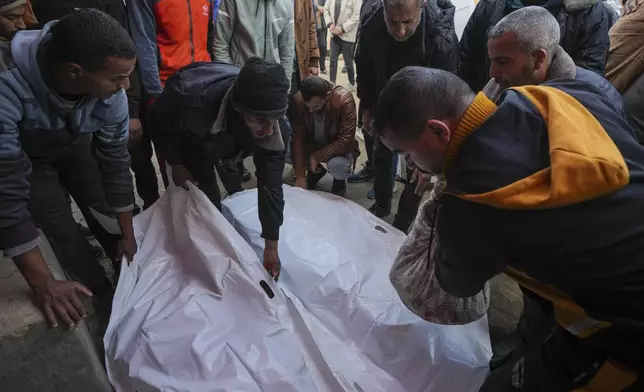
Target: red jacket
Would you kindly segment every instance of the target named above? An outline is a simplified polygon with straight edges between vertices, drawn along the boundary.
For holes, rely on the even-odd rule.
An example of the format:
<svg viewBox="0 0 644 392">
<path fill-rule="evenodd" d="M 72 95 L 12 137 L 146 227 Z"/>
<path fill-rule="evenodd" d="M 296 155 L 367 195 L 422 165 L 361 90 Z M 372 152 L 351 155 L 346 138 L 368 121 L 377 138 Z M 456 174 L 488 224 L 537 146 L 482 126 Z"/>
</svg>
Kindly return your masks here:
<svg viewBox="0 0 644 392">
<path fill-rule="evenodd" d="M 138 62 L 141 74 L 141 83 L 145 94 L 154 96 L 161 93 L 166 80 L 180 68 L 194 62 L 212 60 L 209 43 L 212 32 L 214 0 L 127 0 L 128 12 L 132 36 L 137 47 Z"/>
</svg>

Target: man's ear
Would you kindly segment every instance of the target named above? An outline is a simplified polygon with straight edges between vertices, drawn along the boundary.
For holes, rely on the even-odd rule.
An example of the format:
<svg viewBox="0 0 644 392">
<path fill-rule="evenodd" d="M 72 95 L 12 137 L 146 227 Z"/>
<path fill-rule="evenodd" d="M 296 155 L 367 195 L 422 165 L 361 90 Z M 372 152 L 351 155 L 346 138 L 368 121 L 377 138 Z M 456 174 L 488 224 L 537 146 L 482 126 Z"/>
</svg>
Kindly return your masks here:
<svg viewBox="0 0 644 392">
<path fill-rule="evenodd" d="M 76 80 L 80 79 L 83 75 L 84 73 L 84 69 L 80 65 L 73 63 L 66 63 L 65 65 L 67 74 L 71 80 Z"/>
<path fill-rule="evenodd" d="M 532 55 L 535 60 L 533 70 L 537 71 L 541 69 L 541 67 L 547 67 L 547 52 L 543 49 L 538 49 L 532 53 Z"/>
<path fill-rule="evenodd" d="M 428 119 L 426 126 L 426 132 L 433 133 L 444 145 L 448 144 L 451 139 L 452 133 L 448 125 L 444 122 L 439 120 L 433 119 Z"/>
</svg>

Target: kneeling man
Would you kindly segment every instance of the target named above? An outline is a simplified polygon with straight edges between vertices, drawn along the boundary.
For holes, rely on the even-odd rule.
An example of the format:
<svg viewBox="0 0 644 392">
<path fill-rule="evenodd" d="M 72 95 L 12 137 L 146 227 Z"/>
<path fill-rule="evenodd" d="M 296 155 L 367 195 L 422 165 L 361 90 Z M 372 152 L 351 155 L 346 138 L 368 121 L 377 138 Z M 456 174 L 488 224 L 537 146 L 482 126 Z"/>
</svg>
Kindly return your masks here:
<svg viewBox="0 0 644 392">
<path fill-rule="evenodd" d="M 346 179 L 352 172 L 355 160 L 359 154 L 358 144 L 355 139 L 356 125 L 356 105 L 352 94 L 345 87 L 335 85 L 318 76 L 310 76 L 302 81 L 299 92 L 294 96 L 293 109 L 293 155 L 297 186 L 306 189 L 314 189 L 317 184 L 327 172 L 333 177 L 332 193 L 342 197 L 346 192 Z M 326 163 L 326 169 L 322 167 L 321 163 Z"/>
</svg>

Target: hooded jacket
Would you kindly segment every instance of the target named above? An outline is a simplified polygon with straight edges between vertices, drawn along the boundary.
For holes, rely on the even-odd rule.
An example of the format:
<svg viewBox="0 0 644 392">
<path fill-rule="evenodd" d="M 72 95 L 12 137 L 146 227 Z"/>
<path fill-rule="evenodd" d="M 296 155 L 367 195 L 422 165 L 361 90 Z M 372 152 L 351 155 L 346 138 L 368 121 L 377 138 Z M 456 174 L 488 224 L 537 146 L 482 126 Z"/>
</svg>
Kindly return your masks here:
<svg viewBox="0 0 644 392">
<path fill-rule="evenodd" d="M 37 244 L 38 235 L 34 224 L 27 210 L 30 188 L 27 178 L 31 171 L 31 162 L 55 162 L 58 153 L 83 134 L 92 134 L 94 153 L 100 171 L 107 202 L 116 212 L 131 210 L 134 202 L 132 177 L 129 168 L 130 161 L 127 148 L 128 138 L 128 105 L 125 92 L 121 91 L 107 99 L 85 98 L 72 108 L 47 85 L 37 59 L 46 44 L 53 22 L 44 26 L 43 31 L 23 31 L 18 33 L 10 44 L 3 44 L 0 48 L 1 69 L 0 80 L 0 248 L 10 256 L 18 255 L 34 248 Z"/>
<path fill-rule="evenodd" d="M 447 151 L 444 172 L 447 188 L 437 202 L 436 234 L 438 243 L 436 272 L 441 288 L 451 295 L 469 297 L 481 291 L 485 283 L 495 275 L 504 272 L 550 305 L 546 309 L 560 326 L 582 341 L 585 346 L 605 354 L 628 367 L 641 368 L 644 345 L 644 191 L 644 148 L 637 143 L 623 116 L 615 110 L 609 99 L 587 84 L 573 80 L 553 80 L 539 86 L 525 86 L 506 90 L 496 104 L 480 93 L 459 121 Z"/>
<path fill-rule="evenodd" d="M 293 17 L 294 13 L 293 0 L 221 0 L 216 23 L 213 44 L 213 52 L 216 61 L 227 63 L 242 67 L 250 57 L 258 56 L 271 63 L 279 63 L 284 67 L 287 78 L 291 79 L 295 54 L 294 25 Z"/>
<path fill-rule="evenodd" d="M 609 12 L 599 0 L 548 0 L 543 6 L 558 20 L 561 30 L 560 44 L 578 66 L 595 72 L 603 76 L 605 71 L 606 61 L 609 47 L 608 32 L 610 28 L 610 17 Z M 505 16 L 513 11 L 524 6 L 521 0 L 481 0 L 477 5 L 466 26 L 460 42 L 460 59 L 459 76 L 470 85 L 473 91 L 481 91 L 489 79 L 490 64 L 487 47 L 488 31 Z"/>
<path fill-rule="evenodd" d="M 364 15 L 361 22 L 358 44 L 356 51 L 356 60 L 358 93 L 363 109 L 375 110 L 380 93 L 391 76 L 401 69 L 407 66 L 421 66 L 442 69 L 456 74 L 458 67 L 458 41 L 454 28 L 454 18 L 455 8 L 449 0 L 428 0 L 423 5 L 420 24 L 412 36 L 403 42 L 398 42 L 388 33 L 384 18 L 384 10 L 382 1 L 367 8 L 363 6 Z"/>
<path fill-rule="evenodd" d="M 38 23 L 42 26 L 49 22 L 60 19 L 77 9 L 93 8 L 101 10 L 114 18 L 129 32 L 129 24 L 125 5 L 122 0 L 32 0 L 33 6 L 38 16 Z M 130 87 L 126 92 L 128 99 L 129 114 L 130 118 L 138 119 L 140 106 L 141 90 L 138 65 L 130 77 Z M 29 25 L 25 19 L 25 23 Z"/>
</svg>

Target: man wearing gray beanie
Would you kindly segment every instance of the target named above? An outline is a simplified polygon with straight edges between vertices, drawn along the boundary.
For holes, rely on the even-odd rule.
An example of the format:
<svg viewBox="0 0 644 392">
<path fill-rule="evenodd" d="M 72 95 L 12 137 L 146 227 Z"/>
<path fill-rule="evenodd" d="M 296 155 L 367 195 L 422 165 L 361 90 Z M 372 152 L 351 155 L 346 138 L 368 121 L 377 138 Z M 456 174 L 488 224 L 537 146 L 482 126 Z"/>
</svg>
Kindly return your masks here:
<svg viewBox="0 0 644 392">
<path fill-rule="evenodd" d="M 219 62 L 204 62 L 191 64 L 181 69 L 168 80 L 164 90 L 150 109 L 148 116 L 156 149 L 160 151 L 172 168 L 171 174 L 173 182 L 177 185 L 185 187 L 188 181 L 194 183 L 205 193 L 217 208 L 221 210 L 221 198 L 215 171 L 215 167 L 228 194 L 243 190 L 237 166 L 240 161 L 253 154 L 258 184 L 258 209 L 262 230 L 262 236 L 265 240 L 264 266 L 275 279 L 279 276 L 280 264 L 277 248 L 279 229 L 282 224 L 284 204 L 282 186 L 282 176 L 285 160 L 285 149 L 277 119 L 285 115 L 288 105 L 289 82 L 281 64 L 270 64 L 258 57 L 251 57 L 242 68 Z"/>
</svg>

